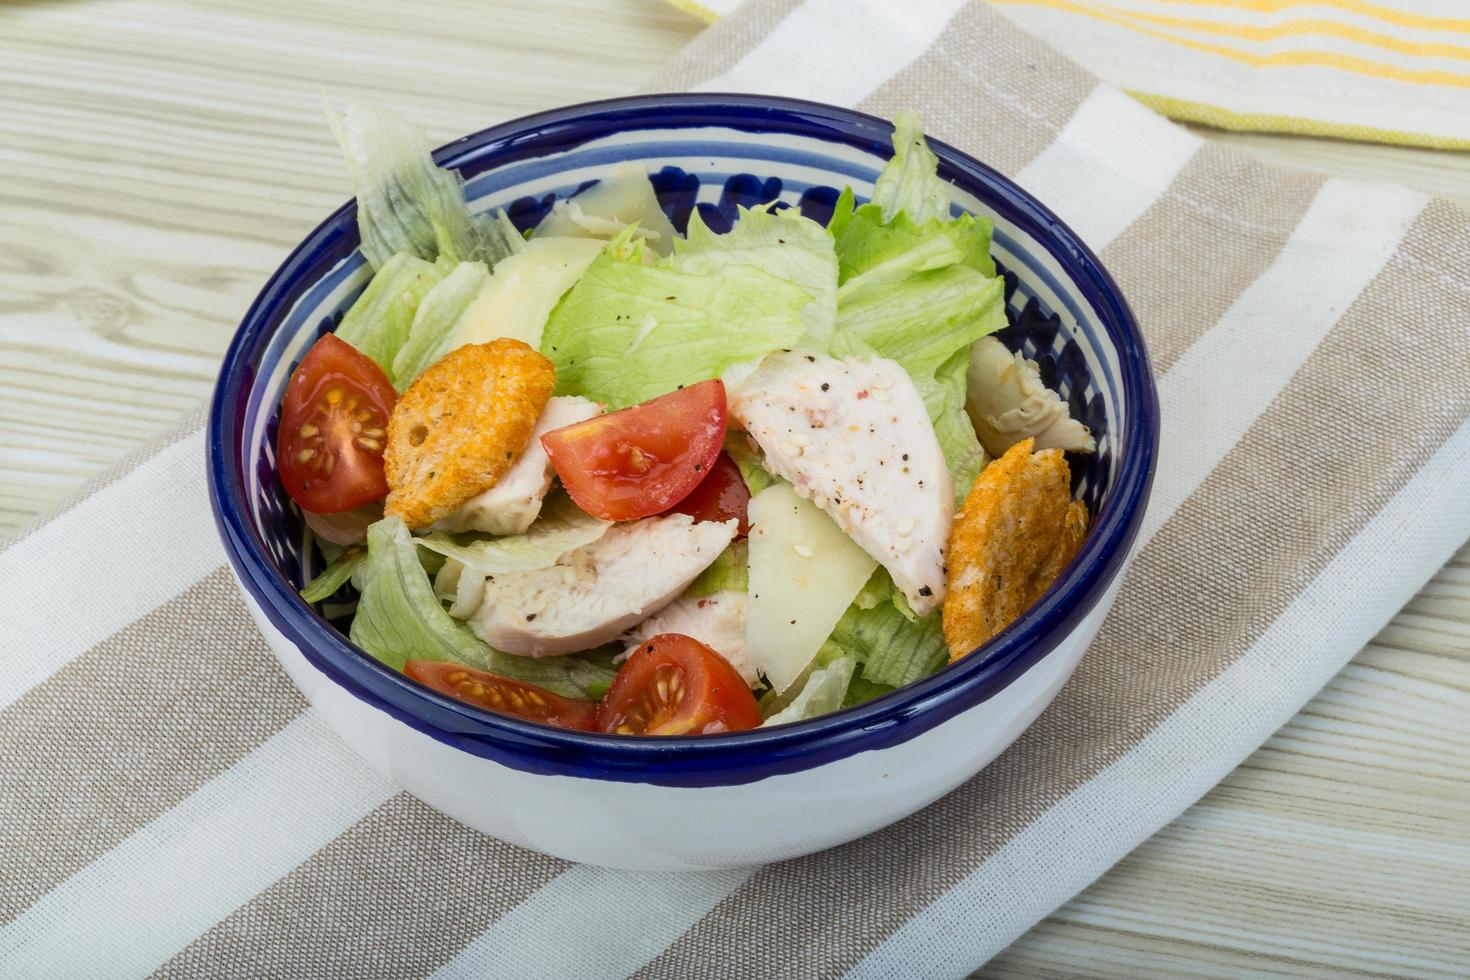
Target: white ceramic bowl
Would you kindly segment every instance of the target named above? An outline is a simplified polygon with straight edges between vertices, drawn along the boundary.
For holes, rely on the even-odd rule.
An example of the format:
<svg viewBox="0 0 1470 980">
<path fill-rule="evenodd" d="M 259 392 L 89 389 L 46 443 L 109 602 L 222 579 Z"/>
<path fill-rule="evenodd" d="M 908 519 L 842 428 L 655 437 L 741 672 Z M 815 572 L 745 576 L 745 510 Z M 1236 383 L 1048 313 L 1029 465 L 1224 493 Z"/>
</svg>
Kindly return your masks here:
<svg viewBox="0 0 1470 980">
<path fill-rule="evenodd" d="M 332 215 L 294 251 L 253 304 L 226 354 L 208 424 L 208 478 L 217 524 L 246 603 L 277 658 L 315 709 L 354 749 L 409 792 L 468 825 L 510 842 L 575 861 L 639 869 L 696 869 L 770 862 L 819 850 L 876 830 L 926 805 L 978 771 L 1012 742 L 1057 693 L 1090 642 L 1113 599 L 1149 493 L 1157 442 L 1157 405 L 1148 358 L 1128 307 L 1095 256 L 1056 217 L 1009 181 L 960 152 L 934 141 L 943 177 L 954 184 L 954 207 L 995 218 L 994 255 L 1005 274 L 1011 324 L 1000 337 L 1035 360 L 1098 436 L 1098 453 L 1072 459 L 1076 488 L 1096 517 L 1078 558 L 1044 597 L 1009 629 L 973 654 L 922 681 L 856 708 L 792 726 L 700 738 L 628 738 L 562 731 L 488 713 L 440 696 L 368 657 L 296 593 L 321 564 L 275 474 L 274 451 L 279 402 L 291 370 L 313 341 L 330 329 L 368 279 L 351 203 Z M 485 130 L 439 150 L 437 160 L 464 173 L 473 209 L 505 208 L 522 228 L 532 225 L 551 205 L 625 160 L 644 165 L 676 227 L 697 207 L 716 231 L 726 227 L 736 207 L 779 198 L 824 221 L 844 184 L 864 199 L 889 153 L 890 124 L 857 112 L 793 100 L 704 94 L 630 98 L 551 111 Z"/>
</svg>

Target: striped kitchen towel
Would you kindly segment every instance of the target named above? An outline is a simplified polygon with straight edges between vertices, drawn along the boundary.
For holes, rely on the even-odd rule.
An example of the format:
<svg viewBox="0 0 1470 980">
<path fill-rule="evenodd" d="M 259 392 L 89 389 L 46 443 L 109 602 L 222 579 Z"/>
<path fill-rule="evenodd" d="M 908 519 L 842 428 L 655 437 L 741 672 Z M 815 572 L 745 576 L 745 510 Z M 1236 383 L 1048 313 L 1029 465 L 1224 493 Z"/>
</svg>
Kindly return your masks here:
<svg viewBox="0 0 1470 980">
<path fill-rule="evenodd" d="M 1011 749 L 958 791 L 884 832 L 813 857 L 757 868 L 694 875 L 640 874 L 569 865 L 473 833 L 403 794 L 338 743 L 274 664 L 232 589 L 206 504 L 200 419 L 191 419 L 0 552 L 0 906 L 0 975 L 11 977 L 248 976 L 460 977 L 953 976 L 977 967 L 1193 802 L 1281 725 L 1365 643 L 1470 533 L 1470 214 L 1407 189 L 1281 173 L 1190 136 L 981 6 L 922 0 L 756 0 L 702 36 L 660 78 L 662 89 L 775 92 L 856 106 L 881 115 L 918 108 L 930 132 L 1001 168 L 1048 203 L 1099 251 L 1135 308 L 1157 363 L 1164 428 L 1156 490 L 1131 573 L 1101 634 L 1060 696 Z"/>
<path fill-rule="evenodd" d="M 1152 0 L 989 0 L 1005 17 L 1104 79 L 1168 116 L 1228 129 L 1282 132 L 1451 149 L 1470 149 L 1470 4 L 1459 0 Z M 711 22 L 734 11 L 743 0 L 668 0 L 672 5 Z"/>
</svg>

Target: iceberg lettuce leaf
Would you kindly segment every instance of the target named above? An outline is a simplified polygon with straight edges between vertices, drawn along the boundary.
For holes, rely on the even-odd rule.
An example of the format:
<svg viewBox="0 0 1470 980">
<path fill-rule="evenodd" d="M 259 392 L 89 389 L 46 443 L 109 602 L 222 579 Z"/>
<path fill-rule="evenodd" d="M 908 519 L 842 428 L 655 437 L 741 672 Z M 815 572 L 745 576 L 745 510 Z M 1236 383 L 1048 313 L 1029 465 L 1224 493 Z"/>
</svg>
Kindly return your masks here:
<svg viewBox="0 0 1470 980">
<path fill-rule="evenodd" d="M 886 220 L 891 220 L 902 211 L 918 225 L 934 219 L 947 219 L 950 214 L 952 187 L 937 175 L 938 159 L 925 141 L 917 112 L 907 111 L 895 114 L 892 141 L 895 153 L 875 182 L 872 201 L 880 207 Z"/>
<path fill-rule="evenodd" d="M 467 209 L 459 175 L 434 165 L 427 139 L 421 130 L 402 116 L 385 108 L 348 103 L 340 113 L 327 108 L 328 120 L 344 154 L 356 193 L 361 251 L 376 270 L 397 253 L 404 251 L 431 262 L 443 255 L 454 261 L 489 258 L 482 242 L 482 233 Z"/>
<path fill-rule="evenodd" d="M 754 442 L 746 433 L 730 429 L 727 433 L 724 449 L 740 471 L 750 496 L 754 496 L 776 482 L 776 478 L 766 469 L 764 456 Z"/>
<path fill-rule="evenodd" d="M 366 550 L 358 546 L 345 550 L 300 590 L 301 597 L 313 605 L 332 596 L 348 582 L 367 557 Z"/>
<path fill-rule="evenodd" d="M 952 477 L 957 501 L 963 500 L 988 459 L 966 410 L 967 374 L 970 353 L 968 348 L 960 348 L 939 369 L 935 376 L 923 380 L 918 386 Z"/>
<path fill-rule="evenodd" d="M 900 687 L 933 673 L 948 662 L 948 648 L 944 640 L 939 614 L 933 614 L 912 622 L 891 602 L 883 602 L 866 611 L 851 606 L 833 630 L 831 641 L 862 663 L 862 676 L 873 683 Z"/>
<path fill-rule="evenodd" d="M 773 210 L 771 205 L 739 209 L 739 218 L 729 232 L 717 235 L 706 226 L 697 209 L 690 214 L 686 239 L 675 243 L 675 254 L 668 261 L 669 268 L 696 275 L 717 275 L 723 267 L 739 264 L 751 265 L 803 288 L 814 300 L 800 309 L 805 332 L 798 344 L 825 351 L 835 326 L 837 307 L 837 259 L 831 234 L 821 225 L 792 208 Z"/>
<path fill-rule="evenodd" d="M 784 706 L 767 717 L 762 726 L 766 727 L 796 722 L 828 714 L 841 708 L 857 665 L 856 659 L 848 656 L 840 656 L 811 671 L 797 693 Z"/>
<path fill-rule="evenodd" d="M 343 317 L 335 331 L 338 338 L 350 344 L 377 363 L 392 380 L 393 359 L 409 338 L 411 326 L 419 306 L 432 289 L 443 279 L 443 274 L 437 266 L 408 252 L 397 252 L 385 262 Z"/>
<path fill-rule="evenodd" d="M 865 703 L 891 692 L 896 688 L 890 685 L 876 683 L 867 679 L 860 672 L 853 676 L 843 700 L 842 707 L 850 707 Z"/>
<path fill-rule="evenodd" d="M 905 211 L 886 223 L 881 210 L 876 204 L 868 204 L 856 209 L 834 234 L 839 266 L 839 283 L 890 263 L 901 265 L 914 271 L 923 271 L 957 263 L 973 269 L 987 278 L 995 276 L 995 267 L 989 253 L 993 222 L 989 217 L 978 218 L 967 213 L 950 220 L 933 219 L 921 225 L 914 222 Z"/>
<path fill-rule="evenodd" d="M 394 357 L 391 377 L 398 390 L 403 391 L 424 371 L 448 352 L 455 327 L 461 316 L 490 280 L 490 270 L 483 262 L 460 262 L 431 289 L 419 304 L 411 325 L 407 340 Z"/>
<path fill-rule="evenodd" d="M 724 591 L 747 592 L 749 575 L 748 542 L 742 538 L 731 543 L 686 589 L 684 595 L 693 598 L 700 598 Z"/>
<path fill-rule="evenodd" d="M 588 268 L 551 314 L 543 334 L 542 351 L 557 368 L 557 394 L 581 395 L 605 403 L 610 410 L 631 406 L 684 385 L 720 376 L 728 367 L 795 344 L 806 330 L 800 312 L 813 298 L 800 286 L 749 264 L 719 265 L 713 273 L 682 272 L 666 263 L 643 265 L 636 243 L 614 240 Z"/>
<path fill-rule="evenodd" d="M 921 272 L 888 264 L 847 281 L 839 290 L 838 331 L 834 337 L 833 352 L 836 357 L 871 352 L 898 362 L 914 378 L 932 377 L 960 349 L 967 350 L 974 341 L 1004 327 L 1003 280 L 985 277 L 967 266 L 956 264 Z"/>
</svg>

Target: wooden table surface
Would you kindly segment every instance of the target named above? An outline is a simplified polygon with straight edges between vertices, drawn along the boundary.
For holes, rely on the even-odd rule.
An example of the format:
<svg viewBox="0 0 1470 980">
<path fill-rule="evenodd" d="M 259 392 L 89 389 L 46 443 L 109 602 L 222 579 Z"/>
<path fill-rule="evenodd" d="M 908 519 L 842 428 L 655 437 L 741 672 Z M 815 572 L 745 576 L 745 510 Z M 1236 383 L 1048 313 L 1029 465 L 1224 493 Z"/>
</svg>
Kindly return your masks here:
<svg viewBox="0 0 1470 980">
<path fill-rule="evenodd" d="M 695 21 L 652 0 L 441 0 L 411 5 L 332 1 L 0 0 L 0 537 L 17 528 L 208 396 L 222 349 L 251 298 L 292 245 L 349 194 L 344 172 L 320 111 L 322 91 L 383 102 L 419 119 L 436 142 L 537 109 L 633 91 L 699 29 Z M 990 964 L 985 975 L 1470 974 L 1470 550 L 1465 550 L 1289 724 L 1211 793 Z M 1470 155 L 1199 130 L 1278 164 L 1402 182 L 1470 205 Z"/>
</svg>

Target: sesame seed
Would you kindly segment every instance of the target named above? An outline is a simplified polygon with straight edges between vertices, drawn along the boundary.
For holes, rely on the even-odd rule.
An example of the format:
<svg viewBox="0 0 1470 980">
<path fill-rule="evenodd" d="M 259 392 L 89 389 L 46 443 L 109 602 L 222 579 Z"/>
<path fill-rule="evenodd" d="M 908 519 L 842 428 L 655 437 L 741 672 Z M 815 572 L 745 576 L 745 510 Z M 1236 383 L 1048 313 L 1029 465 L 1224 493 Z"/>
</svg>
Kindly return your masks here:
<svg viewBox="0 0 1470 980">
<path fill-rule="evenodd" d="M 793 433 L 790 438 L 791 443 L 796 446 L 804 448 L 810 445 L 810 438 L 803 433 Z"/>
<path fill-rule="evenodd" d="M 906 516 L 898 523 L 897 530 L 899 535 L 904 536 L 911 534 L 915 527 L 915 519 L 911 516 Z"/>
<path fill-rule="evenodd" d="M 894 385 L 892 380 L 884 376 L 880 376 L 874 380 L 871 387 L 878 390 L 882 390 L 891 389 Z"/>
<path fill-rule="evenodd" d="M 801 448 L 789 441 L 782 440 L 777 447 L 780 453 L 787 456 L 796 456 L 801 455 Z"/>
<path fill-rule="evenodd" d="M 803 545 L 794 545 L 793 549 L 798 556 L 805 558 L 809 558 L 813 556 L 813 552 L 811 548 Z"/>
<path fill-rule="evenodd" d="M 875 386 L 871 393 L 873 398 L 880 402 L 888 402 L 890 395 L 886 389 Z"/>
</svg>

